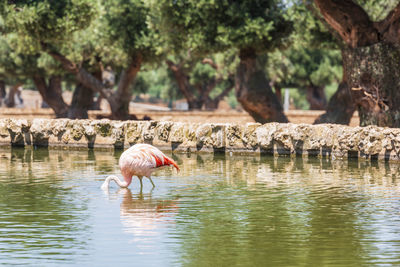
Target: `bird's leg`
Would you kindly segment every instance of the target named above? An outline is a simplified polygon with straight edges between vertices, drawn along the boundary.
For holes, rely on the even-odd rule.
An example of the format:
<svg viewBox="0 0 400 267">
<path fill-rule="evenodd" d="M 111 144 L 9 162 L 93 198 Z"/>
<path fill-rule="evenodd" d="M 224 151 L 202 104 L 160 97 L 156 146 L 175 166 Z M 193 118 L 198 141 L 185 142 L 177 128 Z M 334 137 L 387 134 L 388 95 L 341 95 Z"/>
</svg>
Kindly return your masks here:
<svg viewBox="0 0 400 267">
<path fill-rule="evenodd" d="M 150 176 L 148 177 L 153 186 L 154 189 L 155 185 L 152 180 Z"/>
<path fill-rule="evenodd" d="M 142 176 L 138 176 L 140 183 L 140 191 L 142 191 L 143 186 L 142 179 L 143 177 Z"/>
</svg>

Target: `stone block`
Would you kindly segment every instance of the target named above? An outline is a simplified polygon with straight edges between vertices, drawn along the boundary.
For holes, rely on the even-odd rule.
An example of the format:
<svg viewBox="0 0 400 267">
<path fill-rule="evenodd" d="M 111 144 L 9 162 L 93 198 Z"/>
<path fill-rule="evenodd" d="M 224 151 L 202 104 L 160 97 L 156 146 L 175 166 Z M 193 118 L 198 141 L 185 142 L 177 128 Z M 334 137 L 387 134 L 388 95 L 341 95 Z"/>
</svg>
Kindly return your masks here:
<svg viewBox="0 0 400 267">
<path fill-rule="evenodd" d="M 125 142 L 127 146 L 131 146 L 138 143 L 152 143 L 152 142 L 154 138 L 154 133 L 157 122 L 155 121 L 127 121 L 129 122 L 125 122 Z"/>
<path fill-rule="evenodd" d="M 212 124 L 206 123 L 198 126 L 195 132 L 196 140 L 196 144 L 197 150 L 204 150 L 208 148 L 212 148 L 213 146 L 212 137 L 211 139 L 212 129 Z"/>
<path fill-rule="evenodd" d="M 106 147 L 123 148 L 125 139 L 125 123 L 121 121 L 99 120 L 93 120 L 90 124 L 89 134 L 85 135 L 89 141 L 89 142 L 93 142 L 93 147 Z M 96 134 L 93 137 L 93 131 Z M 82 128 L 89 128 L 87 126 Z"/>
<path fill-rule="evenodd" d="M 241 137 L 242 143 L 244 147 L 245 148 L 249 149 L 254 151 L 254 150 L 258 149 L 258 144 L 257 135 L 257 131 L 256 133 L 257 128 L 261 126 L 261 124 L 259 123 L 246 123 L 243 129 L 243 132 Z"/>
<path fill-rule="evenodd" d="M 152 144 L 154 145 L 164 149 L 170 148 L 170 144 L 169 139 L 172 127 L 174 123 L 169 121 L 160 121 L 162 122 L 158 122 L 155 128 L 154 136 Z"/>
<path fill-rule="evenodd" d="M 30 128 L 30 132 L 32 139 L 32 144 L 35 146 L 43 146 L 47 147 L 49 144 L 49 139 L 52 134 L 51 119 L 33 119 L 32 124 Z"/>
<path fill-rule="evenodd" d="M 11 145 L 11 138 L 10 133 L 8 129 L 8 127 L 9 119 L 0 119 L 0 145 Z"/>
<path fill-rule="evenodd" d="M 255 132 L 256 134 L 258 146 L 259 146 L 261 150 L 266 151 L 273 153 L 274 147 L 274 140 L 275 132 L 277 131 L 278 123 L 267 123 L 256 128 Z"/>
<path fill-rule="evenodd" d="M 226 146 L 226 125 L 224 124 L 212 124 L 212 130 L 211 135 L 212 145 L 213 149 L 221 151 L 225 150 Z"/>
<path fill-rule="evenodd" d="M 357 147 L 359 152 L 369 156 L 376 155 L 380 154 L 383 149 L 383 142 L 384 136 L 383 129 L 376 126 L 369 126 L 365 127 L 362 127 L 358 133 L 358 138 Z"/>
</svg>

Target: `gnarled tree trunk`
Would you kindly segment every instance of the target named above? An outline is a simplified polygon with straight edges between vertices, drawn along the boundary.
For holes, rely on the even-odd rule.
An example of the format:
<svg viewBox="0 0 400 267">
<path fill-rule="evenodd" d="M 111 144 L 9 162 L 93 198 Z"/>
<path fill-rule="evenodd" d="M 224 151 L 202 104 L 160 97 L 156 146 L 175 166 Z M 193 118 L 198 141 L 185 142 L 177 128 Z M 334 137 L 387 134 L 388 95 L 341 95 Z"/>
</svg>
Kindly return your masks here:
<svg viewBox="0 0 400 267">
<path fill-rule="evenodd" d="M 223 100 L 224 97 L 228 95 L 231 90 L 232 90 L 234 86 L 232 83 L 232 85 L 226 87 L 220 94 L 213 98 L 210 97 L 208 93 L 205 97 L 204 104 L 206 110 L 214 110 L 218 109 L 219 104 L 221 100 Z M 233 81 L 231 82 L 233 83 Z"/>
<path fill-rule="evenodd" d="M 278 100 L 281 105 L 283 104 L 282 101 L 283 103 L 282 99 L 283 101 L 282 96 L 282 88 L 278 85 L 276 84 L 273 86 L 275 90 L 275 94 Z"/>
<path fill-rule="evenodd" d="M 80 83 L 78 83 L 74 91 L 73 96 L 68 112 L 68 118 L 75 119 L 88 119 L 88 110 L 92 109 L 94 105 L 94 91 Z M 100 81 L 102 80 L 102 74 L 101 70 L 98 71 L 91 74 Z"/>
<path fill-rule="evenodd" d="M 348 60 L 344 61 L 346 73 L 355 104 L 357 105 L 360 118 L 360 126 L 373 125 L 393 127 L 400 127 L 400 54 L 400 47 L 396 45 L 382 43 L 378 43 L 370 46 L 353 48 L 346 49 L 345 53 Z"/>
<path fill-rule="evenodd" d="M 51 49 L 43 42 L 42 46 L 45 51 L 56 60 L 61 63 L 65 70 L 75 75 L 76 80 L 86 87 L 91 89 L 94 92 L 99 93 L 101 97 L 107 100 L 110 106 L 112 114 L 111 115 L 111 119 L 123 120 L 131 118 L 129 111 L 129 104 L 132 96 L 131 91 L 131 85 L 140 69 L 143 59 L 141 53 L 132 55 L 130 63 L 127 69 L 122 72 L 118 85 L 118 87 L 116 91 L 109 90 L 102 82 L 82 67 L 78 66 L 63 55 Z"/>
<path fill-rule="evenodd" d="M 42 98 L 53 110 L 57 118 L 67 117 L 68 109 L 68 105 L 64 101 L 62 95 L 61 80 L 61 76 L 50 76 L 48 86 L 45 77 L 39 75 L 35 75 L 32 79 Z"/>
<path fill-rule="evenodd" d="M 352 98 L 351 93 L 346 82 L 342 81 L 339 85 L 337 90 L 330 100 L 326 109 L 326 112 L 318 117 L 313 124 L 331 123 L 348 125 L 351 119 L 356 108 Z"/>
<path fill-rule="evenodd" d="M 242 49 L 240 52 L 240 62 L 237 70 L 235 86 L 236 97 L 246 111 L 254 118 L 256 122 L 264 123 L 271 122 L 288 122 L 287 117 L 283 114 L 283 109 L 278 99 L 271 88 L 264 72 L 257 64 L 257 59 L 256 52 L 252 48 L 248 49 Z"/>
<path fill-rule="evenodd" d="M 18 83 L 9 88 L 9 92 L 6 99 L 5 98 L 5 103 L 7 107 L 12 108 L 10 107 L 15 107 L 15 96 L 17 93 L 19 87 L 22 86 L 22 83 Z"/>
<path fill-rule="evenodd" d="M 347 84 L 358 110 L 360 118 L 360 125 L 364 126 L 373 124 L 379 126 L 400 127 L 400 92 L 398 89 L 400 85 L 400 54 L 399 49 L 400 41 L 398 33 L 400 30 L 400 3 L 390 12 L 384 20 L 377 22 L 371 21 L 366 12 L 357 4 L 350 0 L 335 1 L 333 0 L 314 0 L 325 20 L 341 37 L 347 47 L 342 52 L 343 56 L 344 76 L 345 74 Z"/>
<path fill-rule="evenodd" d="M 177 83 L 179 89 L 185 98 L 187 102 L 189 111 L 190 110 L 201 109 L 204 103 L 203 99 L 199 98 L 196 97 L 193 92 L 194 90 L 193 86 L 189 83 L 190 78 L 184 71 L 182 67 L 182 64 L 177 64 L 171 61 L 172 60 L 167 60 L 166 62 L 168 67 L 172 72 L 174 76 Z"/>
<path fill-rule="evenodd" d="M 94 94 L 92 90 L 84 86 L 80 83 L 75 87 L 72 100 L 68 110 L 68 118 L 75 119 L 87 119 L 88 117 L 88 111 L 93 105 L 93 96 Z"/>
<path fill-rule="evenodd" d="M 5 80 L 0 80 L 0 106 L 2 106 L 6 96 L 6 85 L 4 81 Z"/>
<path fill-rule="evenodd" d="M 110 105 L 111 111 L 112 109 L 111 119 L 121 120 L 125 120 L 135 118 L 135 116 L 130 116 L 129 111 L 129 105 L 132 98 L 132 94 L 131 87 L 141 67 L 142 63 L 142 56 L 139 54 L 132 57 L 131 62 L 127 69 L 123 70 L 118 85 L 117 91 L 114 93 L 107 99 Z"/>
<path fill-rule="evenodd" d="M 310 110 L 323 110 L 326 108 L 327 102 L 323 86 L 317 86 L 313 84 L 310 84 L 310 85 L 306 87 L 307 92 L 306 94 L 306 98 L 310 105 Z"/>
<path fill-rule="evenodd" d="M 348 54 L 346 54 L 343 48 L 341 52 L 342 56 L 342 60 L 343 70 L 342 80 L 338 87 L 337 91 L 335 93 L 330 99 L 326 109 L 326 112 L 320 116 L 315 120 L 314 124 L 330 123 L 348 125 L 356 109 L 357 108 L 347 81 L 348 70 L 346 69 L 349 64 L 345 63 L 352 59 L 347 57 Z"/>
<path fill-rule="evenodd" d="M 94 110 L 101 110 L 101 102 L 103 98 L 99 95 L 96 100 L 95 102 L 94 100 L 92 107 L 89 109 Z"/>
</svg>

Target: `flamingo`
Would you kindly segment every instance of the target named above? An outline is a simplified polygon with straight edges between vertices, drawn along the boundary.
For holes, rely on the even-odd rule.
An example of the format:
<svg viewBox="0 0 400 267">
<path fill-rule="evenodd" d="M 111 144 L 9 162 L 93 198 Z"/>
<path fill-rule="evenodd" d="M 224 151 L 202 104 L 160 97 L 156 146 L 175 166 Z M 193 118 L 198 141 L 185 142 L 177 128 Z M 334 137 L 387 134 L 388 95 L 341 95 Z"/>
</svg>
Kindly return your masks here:
<svg viewBox="0 0 400 267">
<path fill-rule="evenodd" d="M 144 176 L 148 178 L 152 184 L 154 189 L 155 186 L 151 178 L 151 173 L 157 169 L 164 166 L 174 166 L 179 172 L 179 168 L 175 161 L 167 156 L 157 148 L 151 145 L 147 144 L 136 144 L 123 152 L 119 160 L 119 164 L 121 172 L 124 178 L 124 181 L 121 181 L 117 176 L 113 175 L 108 176 L 105 180 L 101 187 L 104 190 L 108 189 L 110 181 L 115 181 L 117 185 L 122 188 L 126 188 L 131 184 L 132 180 L 132 176 L 137 176 L 140 182 L 141 190 L 143 186 L 142 179 Z"/>
</svg>

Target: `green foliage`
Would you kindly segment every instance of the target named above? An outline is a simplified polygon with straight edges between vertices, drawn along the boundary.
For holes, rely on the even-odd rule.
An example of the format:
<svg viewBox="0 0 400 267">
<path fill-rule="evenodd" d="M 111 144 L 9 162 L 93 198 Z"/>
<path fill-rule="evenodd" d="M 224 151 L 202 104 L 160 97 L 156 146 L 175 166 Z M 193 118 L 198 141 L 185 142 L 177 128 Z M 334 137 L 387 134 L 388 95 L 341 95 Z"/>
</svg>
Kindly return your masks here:
<svg viewBox="0 0 400 267">
<path fill-rule="evenodd" d="M 294 109 L 304 110 L 308 110 L 310 106 L 306 98 L 306 96 L 304 93 L 304 91 L 292 89 L 290 89 L 289 92 L 290 100 L 289 100 L 291 104 L 296 108 Z"/>
<path fill-rule="evenodd" d="M 22 81 L 26 83 L 35 75 L 39 75 L 45 77 L 49 75 L 65 75 L 65 71 L 61 68 L 60 64 L 48 55 L 42 52 L 41 43 L 47 43 L 60 46 L 69 40 L 73 40 L 74 33 L 80 29 L 87 26 L 96 12 L 95 6 L 91 1 L 75 0 L 69 1 L 16 1 L 2 9 L 3 29 L 5 34 L 1 36 L 0 40 L 1 44 L 0 49 L 0 74 L 5 78 L 8 83 L 13 83 L 16 81 Z"/>
<path fill-rule="evenodd" d="M 398 0 L 357 0 L 354 2 L 357 2 L 367 13 L 373 22 L 374 21 L 379 21 L 385 18 L 391 10 L 393 10 L 399 2 Z"/>
<path fill-rule="evenodd" d="M 51 45 L 52 49 L 56 50 L 74 62 L 80 64 L 84 62 L 90 68 L 96 68 L 99 62 L 106 66 L 110 66 L 115 70 L 119 71 L 122 67 L 126 67 L 133 55 L 140 53 L 146 61 L 156 60 L 157 49 L 157 32 L 149 27 L 151 23 L 150 9 L 144 1 L 136 0 L 64 0 L 50 1 L 52 0 L 27 1 L 14 1 L 15 4 L 8 6 L 4 13 L 6 20 L 5 24 L 8 32 L 15 32 L 18 36 L 17 44 L 20 52 L 33 54 L 43 51 L 42 44 Z"/>
<path fill-rule="evenodd" d="M 230 107 L 234 109 L 238 107 L 238 103 L 239 104 L 235 95 L 234 91 L 232 91 L 228 94 L 227 101 Z"/>
<path fill-rule="evenodd" d="M 220 53 L 209 54 L 207 58 L 192 56 L 192 53 L 182 53 L 173 57 L 173 61 L 182 66 L 182 70 L 189 78 L 189 83 L 190 85 L 188 89 L 194 97 L 199 98 L 205 97 L 204 92 L 207 92 L 209 86 L 213 87 L 211 91 L 205 94 L 213 99 L 220 94 L 228 87 L 232 86 L 232 77 L 235 72 L 238 63 L 238 59 L 236 49 L 231 49 Z M 173 85 L 177 88 L 178 86 L 174 81 Z M 204 60 L 212 63 L 208 65 Z"/>
<path fill-rule="evenodd" d="M 160 45 L 158 31 L 156 27 L 150 27 L 152 21 L 152 17 L 149 5 L 140 0 L 102 0 L 103 7 L 106 11 L 102 19 L 103 30 L 107 39 L 105 44 L 111 46 L 118 47 L 128 55 L 133 55 L 136 53 L 140 53 L 145 59 L 145 61 L 153 61 L 160 53 Z"/>
<path fill-rule="evenodd" d="M 41 71 L 41 72 L 45 71 L 38 66 L 38 60 L 41 54 L 32 55 L 28 55 L 20 53 L 13 48 L 13 44 L 16 37 L 13 33 L 9 35 L 0 37 L 0 76 L 2 80 L 6 80 L 7 83 L 13 83 L 17 81 L 23 81 L 25 80 L 35 73 Z"/>
<path fill-rule="evenodd" d="M 338 48 L 339 43 L 320 20 L 315 17 L 315 14 L 310 11 L 313 7 L 306 2 L 300 1 L 292 1 L 287 13 L 289 18 L 293 21 L 294 30 L 289 38 L 291 44 L 286 50 L 276 50 L 272 53 L 268 53 L 267 58 L 266 70 L 270 78 L 273 85 L 282 88 L 297 88 L 297 91 L 293 90 L 290 91 L 291 99 L 296 108 L 305 109 L 309 109 L 309 104 L 306 99 L 306 87 L 310 86 L 325 87 L 333 84 L 336 85 L 340 82 L 342 74 L 341 52 Z"/>
<path fill-rule="evenodd" d="M 19 36 L 19 42 L 20 47 L 28 50 L 34 52 L 40 49 L 42 42 L 54 44 L 58 44 L 70 39 L 73 33 L 88 26 L 97 12 L 95 2 L 88 0 L 60 0 L 56 1 L 46 0 L 35 1 L 25 0 L 13 1 L 14 3 L 7 6 L 4 11 L 5 23 L 5 28 L 7 32 L 16 32 Z"/>
<path fill-rule="evenodd" d="M 339 82 L 341 79 L 342 72 L 340 51 L 323 49 L 309 49 L 304 47 L 300 49 L 291 48 L 284 51 L 275 51 L 274 53 L 270 53 L 268 58 L 267 71 L 273 83 L 282 87 L 292 87 L 303 88 L 309 85 L 324 86 L 333 82 Z"/>
<path fill-rule="evenodd" d="M 292 47 L 299 49 L 304 47 L 322 49 L 337 49 L 340 43 L 326 26 L 319 18 L 322 17 L 318 13 L 317 8 L 307 1 L 299 0 L 290 0 L 291 5 L 287 12 L 287 16 L 293 23 L 294 30 L 292 32 L 289 38 Z M 320 16 L 318 19 L 317 15 Z"/>
<path fill-rule="evenodd" d="M 233 74 L 237 64 L 237 58 L 233 50 L 222 53 L 213 54 L 211 58 L 214 63 L 218 65 L 220 69 L 216 70 L 208 64 L 202 63 L 199 58 L 194 59 L 188 54 L 181 54 L 181 57 L 171 57 L 171 60 L 182 63 L 185 72 L 190 78 L 189 82 L 190 82 L 193 95 L 199 96 L 199 93 L 195 86 L 202 88 L 207 85 L 215 79 L 220 78 L 223 80 L 211 91 L 210 96 L 213 98 L 221 93 L 229 84 L 228 77 L 232 72 Z M 155 69 L 153 69 L 151 65 L 147 65 L 144 70 L 139 73 L 134 88 L 134 93 L 146 93 L 153 98 L 161 99 L 165 102 L 168 102 L 182 98 L 183 96 L 179 90 L 171 70 L 168 70 L 166 66 L 162 65 Z M 237 103 L 233 91 L 228 95 L 231 106 L 236 107 Z"/>
<path fill-rule="evenodd" d="M 30 80 L 33 76 L 38 75 L 45 77 L 52 75 L 60 75 L 65 77 L 65 81 L 70 79 L 58 62 L 45 53 L 29 53 L 25 50 L 21 51 L 16 44 L 19 39 L 17 34 L 9 33 L 9 34 L 0 36 L 0 75 L 1 79 L 6 81 L 7 84 L 12 84 L 18 82 L 22 82 L 26 84 L 30 84 Z"/>
<path fill-rule="evenodd" d="M 251 47 L 259 51 L 265 51 L 282 45 L 284 39 L 291 30 L 291 24 L 284 16 L 284 6 L 275 1 L 259 1 L 255 0 L 247 1 L 219 0 L 211 1 L 203 0 L 197 1 L 193 0 L 189 1 L 185 0 L 163 0 L 159 2 L 162 31 L 167 35 L 172 46 L 177 50 L 190 48 L 193 53 L 208 53 L 212 51 L 221 51 L 235 47 L 240 49 Z"/>
<path fill-rule="evenodd" d="M 172 81 L 172 77 L 169 77 L 169 73 L 165 66 L 160 68 L 141 71 L 138 75 L 134 88 L 134 92 L 139 93 L 148 93 L 151 97 L 161 99 L 165 101 L 171 100 L 175 100 L 177 95 L 173 92 L 177 91 Z"/>
<path fill-rule="evenodd" d="M 210 96 L 214 97 L 222 92 L 229 84 L 228 77 L 234 73 L 238 64 L 238 58 L 236 55 L 236 49 L 232 49 L 224 52 L 212 54 L 207 58 L 212 60 L 212 62 L 219 68 L 216 69 L 208 64 L 203 63 L 201 60 L 186 58 L 192 64 L 191 69 L 188 69 L 187 73 L 190 77 L 190 84 L 204 87 L 216 80 L 219 79 L 221 80 L 211 92 Z M 196 96 L 198 92 L 194 92 Z"/>
<path fill-rule="evenodd" d="M 325 87 L 325 93 L 328 101 L 330 99 L 337 90 L 338 89 L 339 83 L 332 83 L 330 84 Z"/>
</svg>

